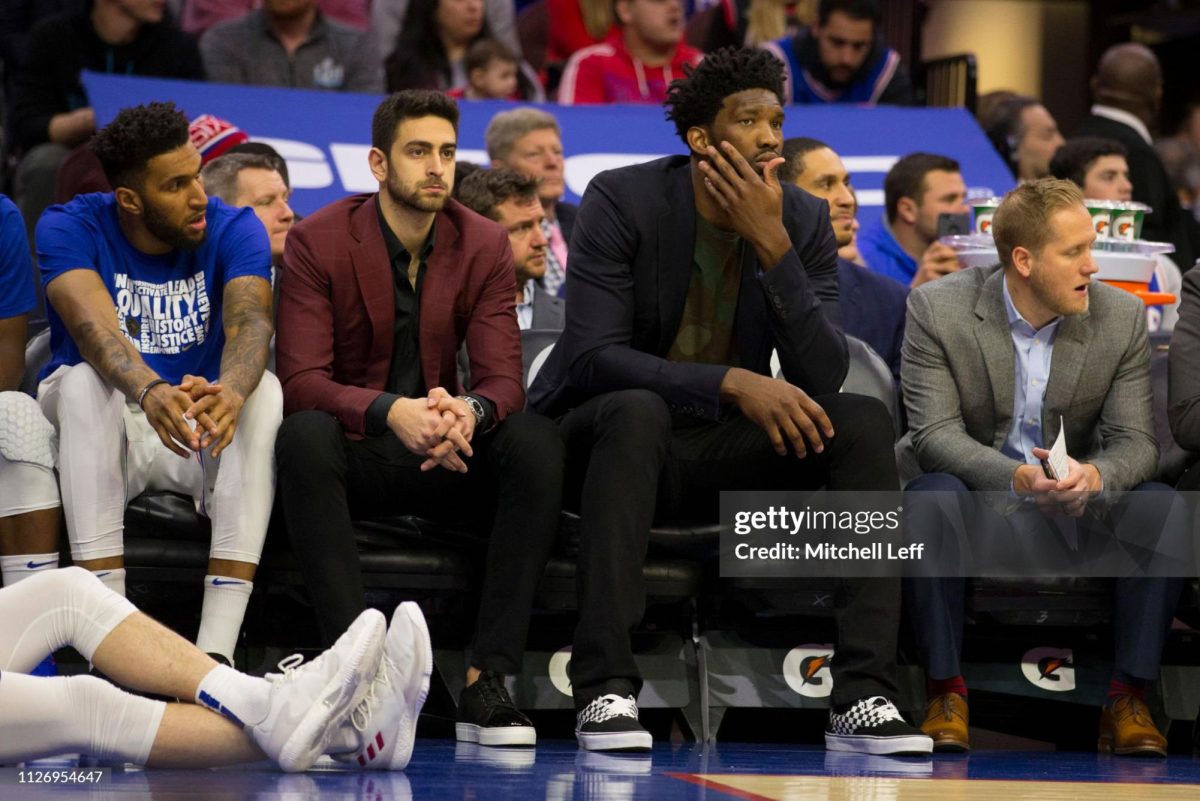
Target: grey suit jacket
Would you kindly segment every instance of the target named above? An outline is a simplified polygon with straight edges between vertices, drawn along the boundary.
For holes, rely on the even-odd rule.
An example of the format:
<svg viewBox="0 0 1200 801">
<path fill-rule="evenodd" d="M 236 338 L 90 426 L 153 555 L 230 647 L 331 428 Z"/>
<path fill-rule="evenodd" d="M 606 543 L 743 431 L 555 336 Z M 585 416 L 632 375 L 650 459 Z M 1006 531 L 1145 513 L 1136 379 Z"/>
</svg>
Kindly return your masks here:
<svg viewBox="0 0 1200 801">
<path fill-rule="evenodd" d="M 1011 426 L 1015 387 L 1015 356 L 1002 291 L 1003 269 L 997 266 L 964 270 L 920 287 L 910 294 L 902 363 L 903 395 L 908 412 L 909 431 L 897 446 L 904 481 L 919 473 L 944 472 L 957 476 L 973 490 L 1008 491 L 1017 462 L 1000 452 Z M 1154 477 L 1159 448 L 1154 435 L 1148 340 L 1143 306 L 1134 296 L 1096 281 L 1090 286 L 1090 311 L 1063 319 L 1057 332 L 1043 406 L 1042 429 L 1047 448 L 1058 436 L 1060 415 L 1065 425 L 1068 454 L 1098 467 L 1106 490 L 1123 491 Z"/>
<path fill-rule="evenodd" d="M 565 322 L 565 299 L 551 295 L 534 283 L 532 329 L 563 330 Z"/>
</svg>

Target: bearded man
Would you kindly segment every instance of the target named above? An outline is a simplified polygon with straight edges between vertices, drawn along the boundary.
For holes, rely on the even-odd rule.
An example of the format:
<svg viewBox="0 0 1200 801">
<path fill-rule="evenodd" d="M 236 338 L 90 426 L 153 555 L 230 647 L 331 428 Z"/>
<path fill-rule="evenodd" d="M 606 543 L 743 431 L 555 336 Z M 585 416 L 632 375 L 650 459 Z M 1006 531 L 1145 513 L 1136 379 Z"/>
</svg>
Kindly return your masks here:
<svg viewBox="0 0 1200 801">
<path fill-rule="evenodd" d="M 411 90 L 388 96 L 374 113 L 369 164 L 380 190 L 338 200 L 297 224 L 286 239 L 278 315 L 277 366 L 284 389 L 285 418 L 277 445 L 280 499 L 290 538 L 312 599 L 322 640 L 332 642 L 364 608 L 363 584 L 352 519 L 400 513 L 491 529 L 475 639 L 459 711 L 458 736 L 485 745 L 534 745 L 535 733 L 530 721 L 514 707 L 503 678 L 520 670 L 533 597 L 557 531 L 564 460 L 562 440 L 550 419 L 520 413 L 525 404 L 519 332 L 514 305 L 515 267 L 506 229 L 452 200 L 459 110 L 453 100 L 438 92 Z M 470 356 L 470 387 L 458 386 L 456 354 L 465 343 Z"/>
</svg>

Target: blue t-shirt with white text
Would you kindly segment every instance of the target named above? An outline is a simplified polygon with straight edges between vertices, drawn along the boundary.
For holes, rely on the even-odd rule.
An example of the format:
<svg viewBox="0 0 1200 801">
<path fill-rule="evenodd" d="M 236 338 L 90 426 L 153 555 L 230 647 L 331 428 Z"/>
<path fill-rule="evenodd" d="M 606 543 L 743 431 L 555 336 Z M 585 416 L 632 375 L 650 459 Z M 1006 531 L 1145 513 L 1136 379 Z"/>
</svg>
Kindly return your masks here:
<svg viewBox="0 0 1200 801">
<path fill-rule="evenodd" d="M 112 296 L 120 330 L 142 356 L 147 365 L 175 385 L 186 373 L 215 380 L 219 377 L 222 352 L 225 341 L 221 309 L 224 284 L 238 277 L 256 276 L 270 282 L 270 247 L 266 230 L 250 208 L 233 208 L 212 197 L 207 206 L 207 239 L 197 250 L 177 249 L 163 255 L 145 254 L 132 246 L 120 228 L 116 200 L 111 192 L 80 195 L 67 204 L 49 207 L 38 222 L 35 238 L 43 285 L 48 287 L 58 276 L 78 268 L 96 271 Z M 42 379 L 62 365 L 73 365 L 85 361 L 58 313 L 48 304 L 52 357 L 38 378 Z"/>
</svg>

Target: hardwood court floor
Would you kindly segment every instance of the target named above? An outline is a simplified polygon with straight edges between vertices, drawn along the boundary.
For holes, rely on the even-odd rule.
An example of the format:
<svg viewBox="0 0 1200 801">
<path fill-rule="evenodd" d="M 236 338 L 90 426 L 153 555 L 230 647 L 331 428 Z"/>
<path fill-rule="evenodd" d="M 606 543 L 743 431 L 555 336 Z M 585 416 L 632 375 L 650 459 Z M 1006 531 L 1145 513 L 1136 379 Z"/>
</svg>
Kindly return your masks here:
<svg viewBox="0 0 1200 801">
<path fill-rule="evenodd" d="M 1022 800 L 1079 801 L 1200 801 L 1200 760 L 1180 755 L 1156 761 L 1116 758 L 1090 753 L 979 751 L 967 757 L 938 756 L 932 759 L 903 759 L 827 753 L 818 748 L 771 745 L 722 744 L 715 746 L 660 744 L 646 757 L 583 753 L 567 740 L 545 740 L 535 749 L 492 749 L 445 740 L 421 739 L 407 772 L 393 774 L 345 772 L 329 766 L 301 775 L 284 775 L 260 765 L 215 771 L 113 770 L 104 783 L 92 786 L 35 786 L 18 783 L 14 768 L 0 769 L 0 801 L 61 798 L 94 801 L 140 800 L 297 801 L 304 799 L 361 799 L 365 801 L 667 801 L 1009 801 Z"/>
</svg>

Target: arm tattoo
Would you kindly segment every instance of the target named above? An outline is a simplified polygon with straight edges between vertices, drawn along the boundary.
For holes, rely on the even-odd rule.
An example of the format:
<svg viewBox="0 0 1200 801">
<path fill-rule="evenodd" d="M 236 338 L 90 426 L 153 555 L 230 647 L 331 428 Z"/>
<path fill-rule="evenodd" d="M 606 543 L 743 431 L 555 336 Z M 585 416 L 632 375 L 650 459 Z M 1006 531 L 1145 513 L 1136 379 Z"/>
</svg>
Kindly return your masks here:
<svg viewBox="0 0 1200 801">
<path fill-rule="evenodd" d="M 150 381 L 158 377 L 154 370 L 147 366 L 131 343 L 119 331 L 91 321 L 82 321 L 72 334 L 84 359 L 112 386 L 132 399 Z"/>
<path fill-rule="evenodd" d="M 220 383 L 233 389 L 246 399 L 255 389 L 267 364 L 270 339 L 273 333 L 270 284 L 263 278 L 248 276 L 231 280 L 225 287 L 223 297 L 223 316 L 226 341 L 222 357 Z"/>
</svg>

